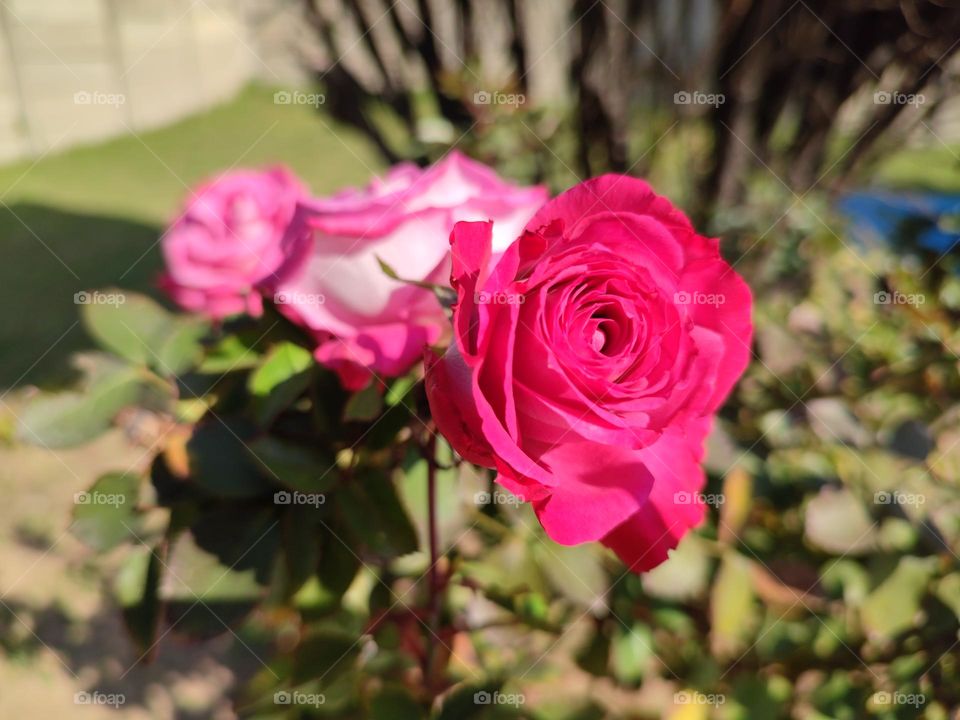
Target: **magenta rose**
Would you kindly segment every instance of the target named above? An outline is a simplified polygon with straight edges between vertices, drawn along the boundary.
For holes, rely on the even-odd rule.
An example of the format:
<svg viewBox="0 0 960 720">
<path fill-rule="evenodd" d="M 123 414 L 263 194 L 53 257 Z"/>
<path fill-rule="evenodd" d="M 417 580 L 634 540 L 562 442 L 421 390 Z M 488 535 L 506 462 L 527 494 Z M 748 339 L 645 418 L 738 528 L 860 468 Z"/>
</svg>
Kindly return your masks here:
<svg viewBox="0 0 960 720">
<path fill-rule="evenodd" d="M 258 315 L 262 312 L 262 301 L 259 290 L 275 283 L 274 272 L 286 261 L 282 241 L 295 212 L 298 200 L 307 193 L 300 183 L 288 170 L 277 168 L 262 172 L 245 170 L 227 173 L 203 185 L 195 191 L 183 212 L 164 235 L 161 245 L 167 268 L 160 282 L 176 302 L 186 309 L 219 318 L 242 312 Z"/>
<path fill-rule="evenodd" d="M 706 480 L 700 462 L 711 419 L 749 362 L 752 329 L 750 289 L 720 256 L 717 241 L 697 235 L 686 217 L 639 179 L 608 174 L 577 186 L 546 204 L 497 261 L 492 254 L 496 223 L 459 223 L 452 232 L 452 284 L 458 295 L 453 317 L 455 343 L 441 359 L 427 352 L 427 391 L 433 416 L 441 432 L 466 460 L 498 470 L 497 482 L 531 504 L 547 533 L 562 545 L 598 540 L 614 550 L 632 570 L 641 571 L 661 563 L 687 530 L 701 522 L 705 510 L 698 498 Z"/>
<path fill-rule="evenodd" d="M 338 372 L 345 387 L 356 390 L 368 383 L 373 374 L 383 377 L 400 376 L 420 360 L 425 344 L 437 342 L 448 325 L 443 309 L 431 291 L 389 278 L 377 260 L 383 260 L 404 280 L 446 284 L 449 273 L 449 233 L 457 220 L 493 220 L 496 226 L 492 240 L 494 249 L 504 250 L 548 197 L 542 187 L 523 188 L 502 180 L 493 170 L 454 151 L 425 171 L 411 164 L 400 164 L 362 190 L 349 189 L 327 198 L 303 201 L 288 237 L 288 254 L 294 259 L 275 293 L 277 304 L 283 313 L 312 332 L 317 340 L 316 358 Z"/>
</svg>

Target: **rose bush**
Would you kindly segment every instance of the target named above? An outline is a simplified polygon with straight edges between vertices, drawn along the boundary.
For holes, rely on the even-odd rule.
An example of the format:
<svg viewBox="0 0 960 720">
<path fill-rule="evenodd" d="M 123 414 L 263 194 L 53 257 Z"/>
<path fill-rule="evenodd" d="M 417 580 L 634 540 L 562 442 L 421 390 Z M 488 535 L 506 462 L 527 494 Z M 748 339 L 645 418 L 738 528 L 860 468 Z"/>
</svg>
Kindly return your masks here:
<svg viewBox="0 0 960 720">
<path fill-rule="evenodd" d="M 404 717 L 458 718 L 503 705 L 477 697 L 526 697 L 522 711 L 537 717 L 613 716 L 641 705 L 665 718 L 694 703 L 744 717 L 861 716 L 873 709 L 890 716 L 893 687 L 903 700 L 899 715 L 945 718 L 956 704 L 957 562 L 955 462 L 958 378 L 955 359 L 930 337 L 930 327 L 948 332 L 958 268 L 949 255 L 924 280 L 914 272 L 919 255 L 878 254 L 870 265 L 827 227 L 787 218 L 776 243 L 762 244 L 739 264 L 757 300 L 758 362 L 714 424 L 706 488 L 700 462 L 706 428 L 748 359 L 751 294 L 709 241 L 641 181 L 610 176 L 591 181 L 548 204 L 507 242 L 496 222 L 463 223 L 453 232 L 454 348 L 443 358 L 428 357 L 427 386 L 416 382 L 420 368 L 363 392 L 345 392 L 334 372 L 314 361 L 315 339 L 271 312 L 213 327 L 202 317 L 177 315 L 133 291 L 109 287 L 78 308 L 95 350 L 78 358 L 79 386 L 66 392 L 30 391 L 17 417 L 16 438 L 57 450 L 119 429 L 132 450 L 75 497 L 70 532 L 103 557 L 104 583 L 143 664 L 174 642 L 252 637 L 265 665 L 236 696 L 236 713 L 275 716 L 279 699 L 325 694 L 331 717 L 376 717 L 400 707 Z M 727 237 L 731 248 L 750 249 L 776 219 L 780 205 L 765 204 L 762 219 Z M 876 291 L 926 296 L 920 324 L 914 306 L 875 302 Z M 642 577 L 628 577 L 602 541 L 637 571 L 669 559 Z M 427 393 L 436 424 L 467 460 L 497 469 L 499 476 L 462 461 L 430 420 Z M 562 547 L 530 529 L 537 513 L 555 540 L 582 545 Z M 305 262 L 283 246 L 283 264 Z M 710 513 L 698 499 L 714 498 L 722 507 Z M 272 295 L 269 278 L 252 291 Z M 787 612 L 801 597 L 808 611 Z"/>
<path fill-rule="evenodd" d="M 408 163 L 398 165 L 364 189 L 348 189 L 330 197 L 302 201 L 284 244 L 288 260 L 275 296 L 282 312 L 316 336 L 318 361 L 337 371 L 346 387 L 356 389 L 365 386 L 373 373 L 390 378 L 404 373 L 420 358 L 424 344 L 437 342 L 447 324 L 443 309 L 431 291 L 387 277 L 378 261 L 384 260 L 402 279 L 444 284 L 449 273 L 449 232 L 456 220 L 493 220 L 496 228 L 492 235 L 493 250 L 504 250 L 548 197 L 544 187 L 519 187 L 501 179 L 492 169 L 455 151 L 425 170 Z"/>
<path fill-rule="evenodd" d="M 496 222 L 457 223 L 451 236 L 453 263 L 451 280 L 457 295 L 453 321 L 455 342 L 441 359 L 427 353 L 427 393 L 438 428 L 466 460 L 498 470 L 497 482 L 530 503 L 548 534 L 563 545 L 599 540 L 611 548 L 636 572 L 660 564 L 686 531 L 700 522 L 705 508 L 695 500 L 706 481 L 700 463 L 711 419 L 749 362 L 752 329 L 750 289 L 720 256 L 717 241 L 697 235 L 686 217 L 639 179 L 608 174 L 583 183 L 544 205 L 499 259 L 495 257 Z"/>
<path fill-rule="evenodd" d="M 185 209 L 164 235 L 161 244 L 166 267 L 161 283 L 175 301 L 186 309 L 216 318 L 244 312 L 256 316 L 262 312 L 261 288 L 271 286 L 276 280 L 274 273 L 286 260 L 282 240 L 294 215 L 298 200 L 306 195 L 305 187 L 284 167 L 261 172 L 246 170 L 227 173 L 201 186 L 193 193 Z"/>
</svg>

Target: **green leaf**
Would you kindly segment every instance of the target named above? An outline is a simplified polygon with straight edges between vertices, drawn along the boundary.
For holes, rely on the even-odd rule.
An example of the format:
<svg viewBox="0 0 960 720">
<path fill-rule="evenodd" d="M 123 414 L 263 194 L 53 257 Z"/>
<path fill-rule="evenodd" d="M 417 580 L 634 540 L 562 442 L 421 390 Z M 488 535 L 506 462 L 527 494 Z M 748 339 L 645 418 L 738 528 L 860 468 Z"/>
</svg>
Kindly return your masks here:
<svg viewBox="0 0 960 720">
<path fill-rule="evenodd" d="M 279 553 L 281 537 L 281 518 L 272 506 L 244 501 L 230 502 L 221 502 L 207 506 L 194 517 L 190 530 L 198 546 L 205 552 L 213 553 L 221 564 L 239 571 L 254 570 L 254 577 L 260 585 L 267 585 L 273 576 Z"/>
<path fill-rule="evenodd" d="M 520 620 L 530 627 L 559 633 L 560 629 L 551 624 L 548 617 L 550 609 L 548 602 L 545 596 L 537 592 L 524 592 L 513 596 L 511 608 Z"/>
<path fill-rule="evenodd" d="M 159 549 L 153 549 L 141 545 L 131 551 L 122 564 L 113 584 L 115 598 L 120 606 L 126 627 L 140 654 L 149 653 L 149 658 L 155 654 L 159 623 L 162 612 L 162 606 L 158 594 L 162 568 Z"/>
<path fill-rule="evenodd" d="M 310 352 L 304 348 L 291 342 L 282 342 L 272 348 L 258 369 L 251 374 L 247 387 L 253 396 L 254 415 L 261 426 L 269 425 L 280 413 L 295 402 L 310 384 L 314 362 Z"/>
<path fill-rule="evenodd" d="M 358 474 L 337 493 L 336 500 L 338 510 L 349 533 L 360 543 L 375 554 L 384 557 L 395 557 L 415 551 L 418 547 L 417 533 L 389 477 L 377 471 L 367 471 Z"/>
<path fill-rule="evenodd" d="M 745 647 L 754 627 L 755 597 L 749 562 L 732 550 L 724 553 L 720 568 L 714 582 L 711 594 L 710 615 L 711 622 L 710 643 L 712 652 L 719 657 L 733 657 Z"/>
<path fill-rule="evenodd" d="M 609 636 L 596 626 L 590 634 L 589 639 L 576 653 L 575 658 L 577 665 L 586 672 L 597 677 L 603 677 L 608 674 L 611 642 Z"/>
<path fill-rule="evenodd" d="M 361 564 L 359 557 L 351 549 L 342 538 L 342 534 L 336 526 L 328 526 L 322 536 L 320 561 L 317 575 L 324 590 L 334 597 L 338 598 L 342 596 L 350 586 L 356 576 Z"/>
<path fill-rule="evenodd" d="M 427 715 L 409 692 L 404 687 L 396 685 L 387 685 L 372 698 L 369 716 L 370 720 L 423 720 Z"/>
<path fill-rule="evenodd" d="M 543 574 L 554 591 L 584 607 L 590 607 L 604 596 L 609 581 L 601 563 L 600 552 L 597 547 L 587 544 L 576 546 L 563 546 L 551 542 L 548 544 L 538 537 L 532 537 L 531 542 L 532 555 L 537 559 Z"/>
<path fill-rule="evenodd" d="M 168 566 L 160 585 L 159 597 L 166 603 L 166 616 L 168 621 L 175 626 L 177 631 L 193 637 L 206 638 L 227 632 L 228 628 L 239 623 L 254 607 L 262 595 L 262 589 L 256 580 L 254 568 L 240 571 L 222 563 L 216 555 L 199 547 L 190 533 L 182 533 L 170 549 Z"/>
<path fill-rule="evenodd" d="M 702 539 L 693 533 L 688 533 L 681 541 L 676 549 L 671 551 L 667 560 L 641 577 L 643 590 L 654 597 L 677 601 L 686 601 L 701 597 L 707 588 L 712 563 L 707 549 Z"/>
<path fill-rule="evenodd" d="M 244 438 L 249 436 L 250 428 L 241 420 L 211 417 L 197 427 L 187 444 L 191 477 L 203 490 L 221 497 L 235 498 L 254 497 L 269 493 L 271 486 L 264 478 L 249 453 Z"/>
<path fill-rule="evenodd" d="M 378 418 L 376 422 L 369 425 L 364 436 L 364 445 L 371 450 L 378 450 L 386 448 L 392 445 L 398 433 L 408 426 L 417 427 L 422 427 L 422 421 L 417 419 L 417 415 L 413 414 L 407 405 L 411 404 L 408 399 L 407 403 L 401 403 L 387 408 L 385 412 Z"/>
<path fill-rule="evenodd" d="M 801 420 L 783 408 L 769 411 L 759 418 L 759 426 L 763 433 L 764 442 L 772 447 L 783 448 L 800 446 L 805 438 L 805 426 L 799 421 Z M 737 458 L 731 458 L 731 463 L 735 463 Z"/>
<path fill-rule="evenodd" d="M 868 445 L 871 440 L 870 434 L 861 424 L 844 400 L 837 398 L 817 398 L 806 403 L 806 407 L 811 429 L 828 444 L 841 443 L 858 447 Z"/>
<path fill-rule="evenodd" d="M 404 284 L 432 291 L 442 289 L 449 293 L 450 288 L 420 280 L 405 279 L 400 277 L 396 271 L 391 265 L 377 255 L 376 259 L 381 270 L 388 278 Z"/>
<path fill-rule="evenodd" d="M 886 552 L 910 552 L 918 541 L 918 528 L 908 520 L 896 517 L 889 517 L 883 519 L 878 532 L 878 546 Z"/>
<path fill-rule="evenodd" d="M 136 538 L 141 532 L 137 506 L 140 478 L 133 474 L 112 473 L 102 476 L 89 490 L 75 494 L 74 522 L 70 527 L 75 536 L 96 550 L 104 552 L 128 541 L 136 542 Z"/>
<path fill-rule="evenodd" d="M 351 396 L 344 411 L 344 420 L 348 422 L 353 421 L 371 421 L 377 418 L 382 411 L 384 406 L 383 397 L 376 383 L 371 383 L 367 387 Z"/>
<path fill-rule="evenodd" d="M 806 508 L 805 515 L 805 535 L 812 544 L 828 552 L 840 555 L 847 554 L 855 555 L 867 553 L 876 546 L 877 532 L 874 522 L 860 501 L 847 490 L 828 487 L 824 487 L 817 496 L 811 499 Z"/>
<path fill-rule="evenodd" d="M 859 607 L 868 594 L 870 582 L 868 573 L 859 563 L 851 559 L 843 558 L 839 560 L 831 561 L 821 573 L 821 583 L 828 592 L 836 596 L 842 596 L 843 600 L 852 607 Z"/>
<path fill-rule="evenodd" d="M 270 480 L 275 480 L 288 488 L 306 493 L 323 493 L 330 489 L 339 476 L 339 470 L 332 461 L 310 448 L 271 436 L 263 436 L 249 443 L 248 451 Z"/>
<path fill-rule="evenodd" d="M 81 316 L 88 333 L 103 347 L 132 362 L 146 364 L 151 360 L 152 341 L 163 337 L 163 333 L 171 321 L 171 315 L 156 302 L 140 294 L 113 289 L 109 289 L 103 292 L 117 295 L 123 299 L 123 303 L 115 304 L 100 303 L 82 305 Z"/>
<path fill-rule="evenodd" d="M 204 323 L 192 318 L 179 318 L 171 323 L 163 336 L 159 341 L 153 357 L 149 360 L 149 364 L 157 370 L 161 375 L 178 375 L 196 366 L 202 355 L 203 351 L 201 341 L 208 332 L 210 328 Z"/>
<path fill-rule="evenodd" d="M 460 685 L 453 689 L 445 698 L 439 712 L 435 716 L 435 720 L 466 720 L 487 717 L 492 709 L 497 709 L 496 705 L 491 704 L 492 695 L 503 687 L 503 682 L 498 680 L 491 680 L 484 683 Z"/>
<path fill-rule="evenodd" d="M 655 656 L 653 649 L 653 637 L 649 627 L 635 622 L 632 627 L 628 629 L 620 626 L 620 632 L 615 633 L 611 643 L 610 652 L 611 669 L 614 675 L 621 683 L 632 685 L 639 683 L 644 676 L 651 661 Z"/>
<path fill-rule="evenodd" d="M 179 317 L 171 314 L 150 298 L 136 293 L 117 290 L 105 291 L 123 298 L 123 302 L 118 304 L 96 303 L 83 305 L 81 313 L 84 324 L 91 336 L 103 347 L 132 362 L 151 366 L 163 374 L 180 374 L 198 361 L 203 351 L 199 341 L 208 330 L 205 322 L 195 317 Z"/>
<path fill-rule="evenodd" d="M 317 570 L 320 556 L 320 539 L 322 526 L 315 508 L 307 505 L 299 505 L 289 508 L 282 521 L 281 540 L 283 548 L 286 594 L 291 595 L 299 591 Z"/>
<path fill-rule="evenodd" d="M 400 281 L 401 279 L 395 269 L 391 265 L 377 255 L 376 259 L 381 270 L 388 278 L 395 280 Z"/>
<path fill-rule="evenodd" d="M 437 459 L 445 467 L 436 469 L 436 481 L 435 496 L 439 542 L 442 547 L 449 547 L 461 535 L 470 508 L 463 501 L 463 494 L 473 500 L 478 492 L 486 491 L 488 481 L 480 476 L 478 470 L 464 462 L 459 468 L 448 467 L 452 460 L 452 451 L 445 441 L 437 440 Z M 428 464 L 417 449 L 411 449 L 405 462 L 394 471 L 396 486 L 417 529 L 421 546 L 426 548 L 428 540 L 428 515 L 427 510 Z"/>
<path fill-rule="evenodd" d="M 936 596 L 955 613 L 960 620 L 960 572 L 954 572 L 944 577 L 937 583 L 936 590 Z"/>
<path fill-rule="evenodd" d="M 254 350 L 252 342 L 237 334 L 231 334 L 224 337 L 207 351 L 202 362 L 198 368 L 199 372 L 209 374 L 221 374 L 237 370 L 247 370 L 258 366 L 260 362 L 260 355 Z"/>
<path fill-rule="evenodd" d="M 21 415 L 17 435 L 22 441 L 51 448 L 66 447 L 81 444 L 94 438 L 109 428 L 116 414 L 124 407 L 137 404 L 143 398 L 149 387 L 143 372 L 127 365 L 112 364 L 108 368 L 103 368 L 82 391 L 41 396 L 29 404 Z"/>
<path fill-rule="evenodd" d="M 835 617 L 829 616 L 815 629 L 816 635 L 809 645 L 816 656 L 825 660 L 833 656 L 842 649 L 843 644 L 848 644 L 852 641 L 849 635 L 847 623 Z"/>
<path fill-rule="evenodd" d="M 746 712 L 745 718 L 773 718 L 784 717 L 784 710 L 792 693 L 792 684 L 783 676 L 759 677 L 746 675 L 737 679 L 734 686 L 734 699 Z"/>
<path fill-rule="evenodd" d="M 532 590 L 546 592 L 546 581 L 543 577 L 541 567 L 529 551 L 530 543 L 514 535 L 506 538 L 487 551 L 483 558 L 461 563 L 462 572 L 468 577 L 484 586 L 487 598 L 513 611 L 513 594 Z"/>
<path fill-rule="evenodd" d="M 864 628 L 869 634 L 886 638 L 891 638 L 908 629 L 915 626 L 920 619 L 920 603 L 928 588 L 929 582 L 936 568 L 937 559 L 932 557 L 924 558 L 906 556 L 901 558 L 894 572 L 872 591 L 863 604 L 861 611 L 861 617 Z"/>
<path fill-rule="evenodd" d="M 292 674 L 292 683 L 298 685 L 313 680 L 324 686 L 330 685 L 342 674 L 352 669 L 360 651 L 361 644 L 359 638 L 351 633 L 325 628 L 311 632 L 296 649 Z"/>
<path fill-rule="evenodd" d="M 928 458 L 928 463 L 934 474 L 947 482 L 955 482 L 960 475 L 960 429 L 949 427 L 937 436 L 936 446 Z"/>
<path fill-rule="evenodd" d="M 401 278 L 393 267 L 377 255 L 377 260 L 380 268 L 387 277 L 403 284 L 431 291 L 437 298 L 443 307 L 450 307 L 456 299 L 456 294 L 451 288 L 444 285 L 436 284 L 423 281 Z"/>
<path fill-rule="evenodd" d="M 753 494 L 753 480 L 749 473 L 739 465 L 732 468 L 726 474 L 723 481 L 722 497 L 724 501 L 720 508 L 720 523 L 718 531 L 719 539 L 726 544 L 735 544 L 748 518 L 752 506 Z"/>
<path fill-rule="evenodd" d="M 384 401 L 388 407 L 392 407 L 402 403 L 406 404 L 410 404 L 409 394 L 419 381 L 419 378 L 415 374 L 410 374 L 396 379 L 390 386 L 384 397 Z"/>
</svg>

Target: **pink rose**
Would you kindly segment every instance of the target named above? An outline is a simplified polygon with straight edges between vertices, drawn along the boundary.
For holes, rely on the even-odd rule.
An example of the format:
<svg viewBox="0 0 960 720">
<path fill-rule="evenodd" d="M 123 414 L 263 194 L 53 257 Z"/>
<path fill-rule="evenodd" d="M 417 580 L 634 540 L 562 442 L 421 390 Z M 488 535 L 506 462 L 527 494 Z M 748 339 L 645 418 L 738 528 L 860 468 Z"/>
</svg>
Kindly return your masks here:
<svg viewBox="0 0 960 720">
<path fill-rule="evenodd" d="M 403 279 L 445 284 L 449 273 L 449 234 L 455 222 L 465 220 L 493 220 L 497 227 L 493 235 L 493 248 L 505 249 L 548 196 L 542 187 L 522 188 L 502 180 L 493 170 L 455 151 L 424 171 L 411 164 L 400 164 L 362 190 L 349 189 L 327 198 L 304 201 L 288 237 L 288 253 L 303 262 L 292 261 L 275 295 L 281 312 L 313 332 L 318 342 L 317 360 L 337 371 L 347 389 L 363 388 L 373 374 L 390 377 L 404 374 L 421 358 L 424 345 L 438 341 L 448 324 L 443 309 L 431 291 L 390 279 L 378 262 L 379 257 Z"/>
<path fill-rule="evenodd" d="M 256 290 L 272 284 L 275 272 L 285 261 L 282 240 L 296 209 L 298 199 L 306 194 L 298 179 L 284 168 L 261 172 L 244 170 L 225 174 L 200 187 L 193 195 L 182 214 L 162 238 L 162 249 L 166 264 L 166 272 L 160 282 L 176 302 L 186 309 L 201 312 L 215 318 L 243 312 L 258 316 L 262 311 L 262 299 Z"/>
<path fill-rule="evenodd" d="M 711 419 L 749 362 L 752 329 L 750 289 L 720 256 L 717 241 L 696 234 L 686 217 L 639 179 L 609 174 L 578 185 L 545 205 L 498 261 L 492 259 L 492 223 L 459 223 L 452 232 L 455 342 L 441 359 L 427 353 L 427 392 L 437 427 L 465 459 L 498 470 L 497 482 L 532 505 L 548 535 L 563 545 L 598 540 L 612 548 L 631 569 L 639 571 L 658 565 L 705 513 L 698 496 L 706 481 L 700 462 Z"/>
</svg>

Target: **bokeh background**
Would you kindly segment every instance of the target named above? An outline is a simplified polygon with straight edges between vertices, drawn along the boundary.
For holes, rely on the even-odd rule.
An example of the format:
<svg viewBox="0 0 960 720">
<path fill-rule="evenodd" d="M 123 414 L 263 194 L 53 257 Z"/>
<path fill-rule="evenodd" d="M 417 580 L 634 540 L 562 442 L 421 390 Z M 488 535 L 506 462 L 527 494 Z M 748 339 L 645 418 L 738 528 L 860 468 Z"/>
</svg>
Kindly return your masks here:
<svg viewBox="0 0 960 720">
<path fill-rule="evenodd" d="M 148 411 L 122 412 L 96 440 L 69 447 L 31 431 L 30 408 L 41 397 L 78 386 L 91 342 L 81 323 L 75 293 L 113 285 L 156 297 L 160 236 L 192 185 L 227 168 L 286 163 L 320 195 L 364 182 L 396 160 L 430 163 L 455 146 L 520 182 L 546 182 L 554 192 L 609 170 L 644 176 L 689 213 L 703 231 L 722 238 L 723 252 L 755 290 L 757 332 L 752 366 L 722 414 L 708 452 L 710 519 L 664 566 L 641 578 L 625 574 L 600 548 L 561 549 L 542 536 L 528 507 L 476 507 L 476 485 L 450 483 L 444 506 L 448 539 L 467 561 L 462 576 L 495 590 L 516 629 L 486 606 L 455 598 L 454 604 L 486 627 L 461 627 L 451 641 L 461 676 L 495 673 L 526 700 L 521 707 L 470 707 L 470 712 L 542 718 L 954 718 L 960 705 L 960 325 L 960 61 L 960 7 L 926 0 L 342 0 L 0 0 L 0 440 L 0 717 L 268 717 L 261 707 L 245 706 L 243 693 L 285 649 L 283 608 L 265 609 L 215 638 L 165 637 L 148 665 L 125 631 L 117 579 L 125 550 L 99 552 L 77 535 L 74 495 L 109 470 L 146 472 L 155 451 L 157 418 Z M 300 711 L 302 716 L 406 718 L 402 701 Z M 75 693 L 97 689 L 125 695 L 120 708 L 77 704 Z M 347 599 L 362 616 L 362 587 Z"/>
</svg>

